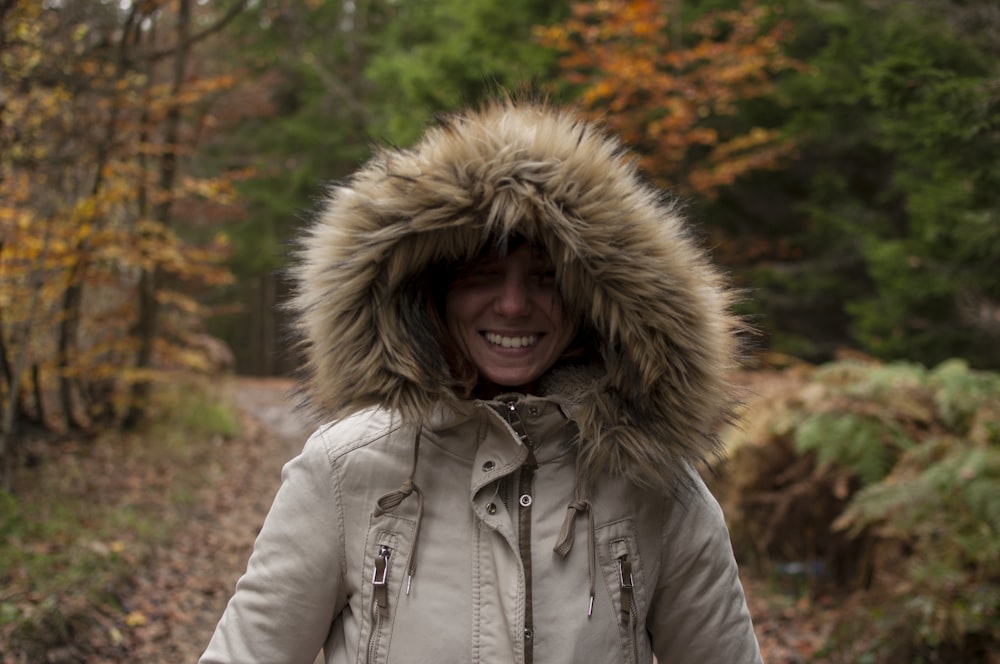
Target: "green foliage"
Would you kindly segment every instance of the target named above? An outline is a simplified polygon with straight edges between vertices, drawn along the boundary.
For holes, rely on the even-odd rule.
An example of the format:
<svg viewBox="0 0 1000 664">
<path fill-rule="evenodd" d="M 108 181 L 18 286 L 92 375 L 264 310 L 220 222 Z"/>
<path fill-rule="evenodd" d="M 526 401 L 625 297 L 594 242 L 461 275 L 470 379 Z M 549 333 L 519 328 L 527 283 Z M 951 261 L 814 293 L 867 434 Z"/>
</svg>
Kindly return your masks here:
<svg viewBox="0 0 1000 664">
<path fill-rule="evenodd" d="M 323 183 L 346 176 L 368 153 L 369 136 L 365 129 L 368 91 L 354 71 L 365 62 L 378 34 L 380 2 L 366 2 L 355 8 L 354 21 L 371 20 L 369 30 L 352 30 L 347 2 L 281 2 L 252 4 L 234 26 L 235 41 L 243 47 L 227 49 L 219 56 L 245 72 L 234 94 L 224 101 L 221 113 L 227 124 L 204 147 L 199 159 L 206 169 L 248 168 L 249 176 L 238 186 L 244 215 L 229 226 L 233 241 L 232 269 L 242 278 L 266 274 L 284 266 L 301 211 L 309 209 L 322 194 Z M 237 301 L 245 294 L 235 288 L 227 295 Z"/>
<path fill-rule="evenodd" d="M 768 499 L 777 506 L 764 524 L 742 524 L 736 536 L 748 527 L 769 532 L 777 541 L 768 543 L 770 551 L 797 550 L 779 541 L 798 538 L 803 530 L 828 533 L 826 567 L 832 575 L 845 567 L 836 552 L 847 552 L 850 574 L 835 579 L 862 610 L 847 613 L 835 630 L 826 653 L 852 661 L 981 661 L 982 654 L 1000 647 L 1000 374 L 974 371 L 962 360 L 951 360 L 930 369 L 911 363 L 834 362 L 812 370 L 807 384 L 767 408 L 765 421 L 754 429 L 771 433 L 772 440 L 740 446 L 733 462 L 762 475 L 785 477 L 793 470 L 805 480 L 777 490 L 785 497 Z M 762 498 L 749 490 L 741 496 L 732 517 L 758 518 L 748 507 Z M 839 511 L 792 509 L 795 504 L 827 505 L 838 494 Z M 792 515 L 833 516 L 826 523 L 791 521 Z M 762 478 L 739 481 L 745 486 L 774 486 Z M 791 458 L 778 453 L 788 438 L 794 442 Z M 814 459 L 811 472 L 802 462 Z"/>
<path fill-rule="evenodd" d="M 755 251 L 746 238 L 754 235 L 763 243 L 759 254 L 733 258 L 749 262 L 744 277 L 759 288 L 760 309 L 784 339 L 797 334 L 813 341 L 815 355 L 827 360 L 838 346 L 851 345 L 884 359 L 909 359 L 932 365 L 959 356 L 982 368 L 1000 368 L 1000 270 L 1000 162 L 995 158 L 1000 150 L 1000 42 L 995 38 L 1000 21 L 993 0 L 927 0 L 917 3 L 870 2 L 866 0 L 826 3 L 795 0 L 783 4 L 797 36 L 788 53 L 808 65 L 803 72 L 784 75 L 779 82 L 783 106 L 771 109 L 783 115 L 770 121 L 800 139 L 800 156 L 789 169 L 775 177 L 750 177 L 728 189 L 708 211 L 712 222 L 736 230 L 743 251 Z"/>
<path fill-rule="evenodd" d="M 210 387 L 206 386 L 198 389 L 170 389 L 159 395 L 157 406 L 157 413 L 154 417 L 153 426 L 166 432 L 172 438 L 184 439 L 193 435 L 199 438 L 218 436 L 232 438 L 242 434 L 242 427 L 238 412 L 231 402 L 206 398 L 206 392 Z M 178 431 L 176 435 L 169 434 L 170 430 Z M 212 382 L 222 382 L 215 378 Z"/>
<path fill-rule="evenodd" d="M 958 356 L 981 368 L 1000 367 L 1000 218 L 1000 112 L 996 81 L 1000 73 L 1000 23 L 991 0 L 922 0 L 918 2 L 759 0 L 771 9 L 766 27 L 791 25 L 781 53 L 802 66 L 766 73 L 747 57 L 735 58 L 776 92 L 734 105 L 713 132 L 761 126 L 797 150 L 786 167 L 763 174 L 746 172 L 711 201 L 692 197 L 693 216 L 709 223 L 718 257 L 733 268 L 738 282 L 753 289 L 753 308 L 774 347 L 816 360 L 829 360 L 841 347 L 854 347 L 884 359 L 908 359 L 931 365 Z M 247 283 L 284 266 L 302 211 L 314 208 L 324 182 L 345 177 L 370 153 L 371 142 L 409 143 L 435 114 L 480 100 L 498 85 L 515 88 L 527 82 L 569 97 L 576 89 L 557 70 L 557 55 L 533 38 L 570 17 L 570 1 L 438 0 L 300 3 L 276 0 L 250 5 L 230 46 L 218 59 L 243 67 L 238 94 L 225 102 L 218 130 L 204 140 L 198 162 L 209 172 L 245 167 L 254 173 L 240 184 L 244 216 L 232 225 L 234 270 Z M 686 46 L 698 45 L 694 27 L 709 11 L 743 10 L 741 0 L 661 4 L 671 39 Z M 639 94 L 618 109 L 598 109 L 610 122 L 629 113 L 643 118 L 645 104 L 658 122 L 669 115 L 667 107 Z M 248 325 L 245 318 L 232 319 L 226 335 L 236 341 L 247 329 L 280 329 L 281 325 Z M 602 93 L 621 100 L 630 78 L 612 74 Z M 238 286 L 220 296 L 240 306 L 256 295 Z M 625 50 L 636 36 L 624 32 L 614 38 Z M 727 174 L 739 164 L 737 156 L 719 162 Z M 705 81 L 720 82 L 723 75 L 706 67 Z M 666 47 L 652 50 L 668 60 L 678 55 Z M 591 12 L 610 5 L 580 3 Z M 623 58 L 623 72 L 640 60 Z M 651 161 L 664 150 L 646 149 Z M 592 34 L 611 26 L 596 22 Z M 661 134 L 676 139 L 675 129 Z"/>
<path fill-rule="evenodd" d="M 233 269 L 242 276 L 259 275 L 284 267 L 301 212 L 313 208 L 325 183 L 347 177 L 370 153 L 373 143 L 410 143 L 436 114 L 482 98 L 498 85 L 513 86 L 547 76 L 556 57 L 532 41 L 532 27 L 563 15 L 569 2 L 476 0 L 408 1 L 373 0 L 368 2 L 280 2 L 253 4 L 238 23 L 236 33 L 245 48 L 224 54 L 247 72 L 229 113 L 230 123 L 206 148 L 203 160 L 213 168 L 251 168 L 253 175 L 240 186 L 246 216 L 231 228 L 234 240 Z"/>
<path fill-rule="evenodd" d="M 877 580 L 878 588 L 869 593 L 873 600 L 871 609 L 882 608 L 876 621 L 882 635 L 875 647 L 889 658 L 902 652 L 915 652 L 985 641 L 1000 645 L 1000 458 L 1000 448 L 971 448 L 958 438 L 935 438 L 904 454 L 886 481 L 861 489 L 836 525 L 856 536 L 870 528 L 879 534 L 878 548 L 905 547 L 909 554 L 894 562 L 899 567 Z"/>
<path fill-rule="evenodd" d="M 1000 374 L 970 371 L 966 362 L 959 360 L 951 360 L 941 364 L 929 375 L 929 385 L 934 391 L 935 404 L 945 424 L 960 436 L 971 436 L 973 442 L 980 444 L 1000 445 L 1000 440 L 996 427 L 977 430 L 977 415 L 997 416 L 996 410 L 990 413 L 984 408 L 984 404 L 996 403 L 997 395 L 1000 395 Z"/>
<path fill-rule="evenodd" d="M 827 386 L 827 409 L 805 415 L 794 431 L 795 447 L 801 453 L 814 451 L 820 464 L 835 464 L 845 467 L 857 475 L 864 487 L 880 481 L 890 472 L 902 451 L 913 446 L 915 441 L 904 425 L 909 421 L 926 422 L 933 418 L 920 394 L 926 371 L 917 365 L 901 364 L 873 367 L 857 363 L 835 363 L 818 369 L 814 377 L 817 382 Z"/>
<path fill-rule="evenodd" d="M 997 331 L 981 315 L 1000 300 L 1000 275 L 995 268 L 1000 258 L 1000 193 L 996 155 L 1000 145 L 999 97 L 991 83 L 1000 73 L 995 62 L 939 13 L 902 9 L 870 10 L 859 4 L 851 21 L 832 34 L 828 46 L 816 54 L 811 84 L 803 92 L 821 99 L 832 113 L 845 112 L 835 125 L 840 138 L 853 148 L 831 156 L 830 166 L 853 164 L 869 177 L 864 181 L 842 180 L 834 187 L 816 189 L 809 204 L 856 241 L 872 286 L 868 294 L 847 304 L 857 339 L 869 350 L 884 358 L 914 357 L 933 364 L 955 355 L 967 357 L 979 365 L 1000 366 L 995 344 L 988 341 Z M 840 78 L 832 75 L 843 68 L 854 68 L 858 75 Z"/>
<path fill-rule="evenodd" d="M 397 6 L 382 35 L 381 48 L 366 70 L 366 76 L 378 90 L 384 101 L 376 107 L 369 130 L 378 138 L 401 144 L 411 143 L 435 114 L 478 101 L 495 92 L 497 86 L 513 89 L 549 80 L 555 73 L 556 54 L 534 42 L 532 31 L 535 26 L 552 23 L 568 14 L 569 1 L 524 0 L 412 0 Z"/>
<path fill-rule="evenodd" d="M 796 449 L 800 452 L 815 451 L 820 464 L 836 463 L 846 466 L 860 477 L 863 485 L 870 485 L 884 478 L 893 466 L 900 444 L 906 439 L 899 427 L 894 427 L 891 422 L 883 422 L 875 417 L 847 414 L 819 413 L 808 417 L 796 428 L 795 441 Z"/>
</svg>

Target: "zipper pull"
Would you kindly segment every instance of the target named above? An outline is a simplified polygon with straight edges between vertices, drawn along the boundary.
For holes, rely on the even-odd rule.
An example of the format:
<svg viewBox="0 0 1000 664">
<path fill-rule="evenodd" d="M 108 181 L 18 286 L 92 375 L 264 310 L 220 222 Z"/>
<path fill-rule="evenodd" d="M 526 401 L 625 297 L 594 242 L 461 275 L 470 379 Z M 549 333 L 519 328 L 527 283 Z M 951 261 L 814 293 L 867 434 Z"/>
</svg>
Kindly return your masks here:
<svg viewBox="0 0 1000 664">
<path fill-rule="evenodd" d="M 626 553 L 617 559 L 619 570 L 621 607 L 621 611 L 623 615 L 623 619 L 626 623 L 631 619 L 633 600 L 634 579 L 633 581 L 631 564 Z"/>
<path fill-rule="evenodd" d="M 374 588 L 374 596 L 376 603 L 379 608 L 384 609 L 388 607 L 388 597 L 387 578 L 391 549 L 385 545 L 381 545 L 375 561 L 372 583 Z"/>
</svg>

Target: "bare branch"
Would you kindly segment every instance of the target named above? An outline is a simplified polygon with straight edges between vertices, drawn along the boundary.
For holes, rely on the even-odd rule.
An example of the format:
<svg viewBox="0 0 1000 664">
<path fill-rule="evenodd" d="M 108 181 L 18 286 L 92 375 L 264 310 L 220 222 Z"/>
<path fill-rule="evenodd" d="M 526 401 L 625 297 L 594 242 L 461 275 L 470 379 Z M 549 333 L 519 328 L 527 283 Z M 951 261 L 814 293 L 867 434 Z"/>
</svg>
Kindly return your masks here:
<svg viewBox="0 0 1000 664">
<path fill-rule="evenodd" d="M 224 15 L 215 22 L 204 29 L 188 37 L 184 43 L 177 44 L 170 48 L 152 52 L 144 57 L 151 61 L 156 61 L 172 55 L 178 50 L 188 50 L 195 44 L 220 31 L 240 14 L 245 10 L 248 0 L 237 0 Z"/>
</svg>

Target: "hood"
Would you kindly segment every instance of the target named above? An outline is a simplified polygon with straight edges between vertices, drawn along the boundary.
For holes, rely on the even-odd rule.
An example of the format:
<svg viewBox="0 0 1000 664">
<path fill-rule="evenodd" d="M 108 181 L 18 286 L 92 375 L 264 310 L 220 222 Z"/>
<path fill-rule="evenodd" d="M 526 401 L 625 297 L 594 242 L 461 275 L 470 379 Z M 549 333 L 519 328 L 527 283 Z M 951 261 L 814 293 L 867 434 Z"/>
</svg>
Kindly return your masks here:
<svg viewBox="0 0 1000 664">
<path fill-rule="evenodd" d="M 731 412 L 733 394 L 725 374 L 735 366 L 737 320 L 728 313 L 733 300 L 721 277 L 692 237 L 678 206 L 644 180 L 618 139 L 572 112 L 542 103 L 506 100 L 443 118 L 410 149 L 380 149 L 350 180 L 333 186 L 304 234 L 292 274 L 296 292 L 291 302 L 305 358 L 303 389 L 308 406 L 323 418 L 336 418 L 373 405 L 395 410 L 412 423 L 424 421 L 436 403 L 460 400 L 438 340 L 441 330 L 420 285 L 430 266 L 473 259 L 491 239 L 518 233 L 548 250 L 566 307 L 590 328 L 598 346 L 589 365 L 561 368 L 548 375 L 543 389 L 562 401 L 580 429 L 580 461 L 589 472 L 619 475 L 643 487 L 664 489 L 687 475 L 686 463 L 704 459 L 718 450 L 716 432 Z"/>
</svg>

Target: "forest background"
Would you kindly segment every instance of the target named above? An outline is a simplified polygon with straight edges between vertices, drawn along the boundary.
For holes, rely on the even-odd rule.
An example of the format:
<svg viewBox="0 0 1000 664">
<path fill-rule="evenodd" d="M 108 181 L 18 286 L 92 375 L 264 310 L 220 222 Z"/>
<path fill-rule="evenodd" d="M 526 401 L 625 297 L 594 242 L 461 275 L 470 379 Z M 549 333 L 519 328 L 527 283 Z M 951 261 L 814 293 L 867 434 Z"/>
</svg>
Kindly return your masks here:
<svg viewBox="0 0 1000 664">
<path fill-rule="evenodd" d="M 435 115 L 489 98 L 500 88 L 532 90 L 577 106 L 623 135 L 649 177 L 681 198 L 704 241 L 747 295 L 741 311 L 760 331 L 751 368 L 783 374 L 794 388 L 759 403 L 748 427 L 730 436 L 731 456 L 719 485 L 741 561 L 795 583 L 795 592 L 842 602 L 846 609 L 817 658 L 870 661 L 1000 661 L 1000 31 L 1000 6 L 993 0 L 590 0 L 0 0 L 0 461 L 0 651 L 61 611 L 42 570 L 52 562 L 52 532 L 29 520 L 41 466 L 88 452 L 99 438 L 148 436 L 168 393 L 194 375 L 283 375 L 295 367 L 280 306 L 289 288 L 282 275 L 295 235 L 330 183 L 347 176 L 380 144 L 408 144 Z"/>
</svg>

